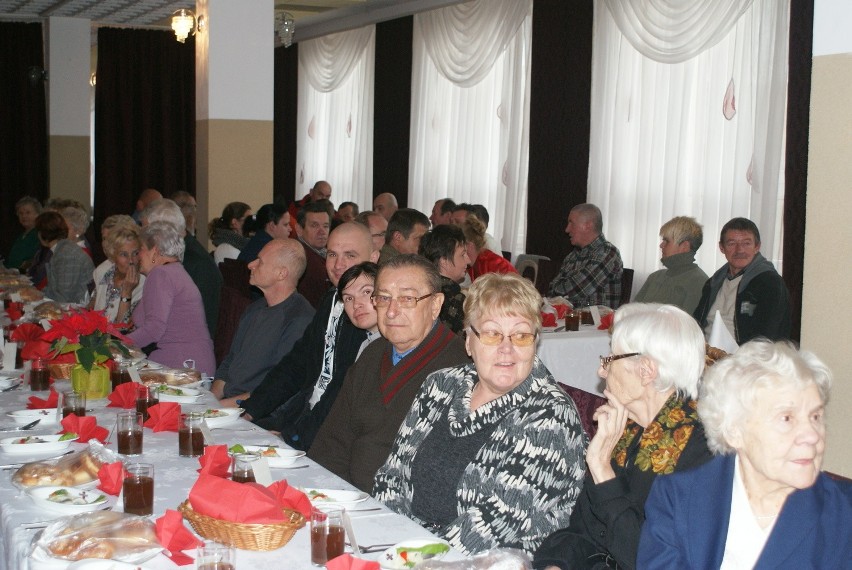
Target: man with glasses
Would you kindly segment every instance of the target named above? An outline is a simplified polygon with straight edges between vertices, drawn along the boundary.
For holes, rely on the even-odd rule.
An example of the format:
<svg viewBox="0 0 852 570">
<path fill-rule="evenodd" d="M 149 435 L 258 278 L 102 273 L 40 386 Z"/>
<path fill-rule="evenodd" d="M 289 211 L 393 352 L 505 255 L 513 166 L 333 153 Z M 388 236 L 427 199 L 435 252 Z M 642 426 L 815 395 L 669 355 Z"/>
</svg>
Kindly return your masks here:
<svg viewBox="0 0 852 570">
<path fill-rule="evenodd" d="M 364 225 L 369 229 L 372 240 L 374 252 L 380 252 L 385 245 L 388 222 L 384 217 L 373 211 L 369 210 L 360 213 L 355 219 L 355 222 Z"/>
<path fill-rule="evenodd" d="M 772 263 L 760 254 L 761 239 L 758 228 L 752 221 L 745 218 L 734 218 L 725 224 L 721 230 L 719 248 L 728 261 L 704 285 L 700 301 L 693 315 L 709 339 L 717 313 L 738 344 L 742 344 L 757 337 L 765 337 L 773 341 L 789 338 L 791 327 L 791 306 L 786 286 Z"/>
<path fill-rule="evenodd" d="M 383 338 L 372 343 L 348 371 L 340 393 L 309 451 L 309 457 L 366 492 L 371 492 L 375 473 L 387 457 L 394 439 L 419 389 L 429 374 L 437 370 L 469 362 L 463 341 L 438 319 L 443 300 L 440 275 L 432 264 L 418 255 L 401 254 L 380 267 L 373 296 L 378 315 L 378 326 Z"/>
</svg>

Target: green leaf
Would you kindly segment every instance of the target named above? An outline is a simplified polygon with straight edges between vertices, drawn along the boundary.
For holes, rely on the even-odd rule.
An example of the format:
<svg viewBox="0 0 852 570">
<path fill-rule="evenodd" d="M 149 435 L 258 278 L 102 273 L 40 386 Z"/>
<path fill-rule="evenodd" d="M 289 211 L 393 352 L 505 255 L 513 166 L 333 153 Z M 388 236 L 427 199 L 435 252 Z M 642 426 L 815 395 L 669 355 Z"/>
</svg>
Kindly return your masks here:
<svg viewBox="0 0 852 570">
<path fill-rule="evenodd" d="M 243 445 L 241 444 L 236 444 L 232 446 L 227 450 L 231 453 L 245 453 L 246 451 Z"/>
<path fill-rule="evenodd" d="M 399 547 L 397 550 L 400 555 L 403 552 L 415 552 L 427 555 L 435 555 L 444 553 L 449 551 L 451 549 L 448 545 L 441 543 L 433 543 L 418 547 Z"/>
<path fill-rule="evenodd" d="M 64 434 L 60 437 L 58 441 L 65 441 L 77 438 L 78 434 L 73 432 L 69 432 Z"/>
</svg>

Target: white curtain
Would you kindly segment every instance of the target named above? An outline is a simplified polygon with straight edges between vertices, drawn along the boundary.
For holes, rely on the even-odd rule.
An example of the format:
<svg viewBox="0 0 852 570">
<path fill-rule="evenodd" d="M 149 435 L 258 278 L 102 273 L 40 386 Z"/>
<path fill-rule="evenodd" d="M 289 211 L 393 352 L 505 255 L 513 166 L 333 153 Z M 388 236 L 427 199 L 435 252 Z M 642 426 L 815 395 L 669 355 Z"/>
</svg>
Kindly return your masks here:
<svg viewBox="0 0 852 570">
<path fill-rule="evenodd" d="M 332 200 L 336 206 L 345 201 L 354 201 L 363 208 L 372 206 L 373 162 L 373 126 L 375 25 L 327 36 L 299 43 L 297 143 L 297 162 L 296 199 L 300 198 L 319 180 L 327 180 L 333 187 Z"/>
<path fill-rule="evenodd" d="M 650 272 L 659 268 L 659 226 L 676 215 L 694 216 L 704 227 L 704 243 L 696 260 L 709 275 L 725 262 L 717 246 L 720 227 L 733 216 L 749 217 L 761 228 L 762 252 L 769 259 L 780 260 L 779 202 L 783 197 L 783 145 L 786 105 L 788 12 L 789 0 L 684 0 L 676 3 L 653 0 L 599 0 L 595 1 L 589 183 L 588 200 L 602 207 L 605 234 L 621 251 L 626 266 L 636 269 L 635 293 Z"/>
<path fill-rule="evenodd" d="M 419 14 L 414 16 L 409 205 L 428 214 L 436 200 L 449 197 L 458 202 L 478 203 L 486 206 L 490 215 L 489 232 L 499 239 L 505 251 L 522 252 L 525 244 L 526 228 L 532 0 L 476 0 L 470 2 Z"/>
</svg>

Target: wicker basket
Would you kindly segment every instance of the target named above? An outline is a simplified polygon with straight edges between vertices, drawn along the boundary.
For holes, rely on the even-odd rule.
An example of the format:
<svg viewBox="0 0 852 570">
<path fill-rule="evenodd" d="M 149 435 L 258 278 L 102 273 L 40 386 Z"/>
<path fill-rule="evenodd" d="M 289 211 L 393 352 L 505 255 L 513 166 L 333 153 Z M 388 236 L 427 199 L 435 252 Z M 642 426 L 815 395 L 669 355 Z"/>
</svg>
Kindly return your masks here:
<svg viewBox="0 0 852 570">
<path fill-rule="evenodd" d="M 284 513 L 288 520 L 279 523 L 265 524 L 253 524 L 239 523 L 217 519 L 194 511 L 188 501 L 184 501 L 178 508 L 179 512 L 188 520 L 195 531 L 202 537 L 233 546 L 237 548 L 249 550 L 264 551 L 274 550 L 283 546 L 291 539 L 295 532 L 304 526 L 305 518 L 301 513 L 284 508 Z"/>
<path fill-rule="evenodd" d="M 71 372 L 76 363 L 71 363 L 49 363 L 48 367 L 51 377 L 55 379 L 71 379 Z"/>
</svg>

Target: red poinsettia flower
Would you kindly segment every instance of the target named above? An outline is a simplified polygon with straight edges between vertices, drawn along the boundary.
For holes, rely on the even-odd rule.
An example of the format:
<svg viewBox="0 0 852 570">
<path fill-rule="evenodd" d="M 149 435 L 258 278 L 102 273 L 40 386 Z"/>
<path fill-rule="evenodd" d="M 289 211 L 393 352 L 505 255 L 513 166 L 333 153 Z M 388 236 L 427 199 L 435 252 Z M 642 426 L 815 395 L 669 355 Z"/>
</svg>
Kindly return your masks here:
<svg viewBox="0 0 852 570">
<path fill-rule="evenodd" d="M 76 359 L 87 371 L 91 371 L 92 366 L 107 361 L 112 355 L 111 348 L 127 353 L 127 349 L 122 345 L 121 341 L 130 342 L 101 312 L 89 310 L 76 310 L 60 318 L 50 321 L 51 326 L 50 330 L 45 332 L 41 339 L 52 343 L 51 350 L 55 351 L 56 355 L 64 355 L 73 353 Z"/>
</svg>

